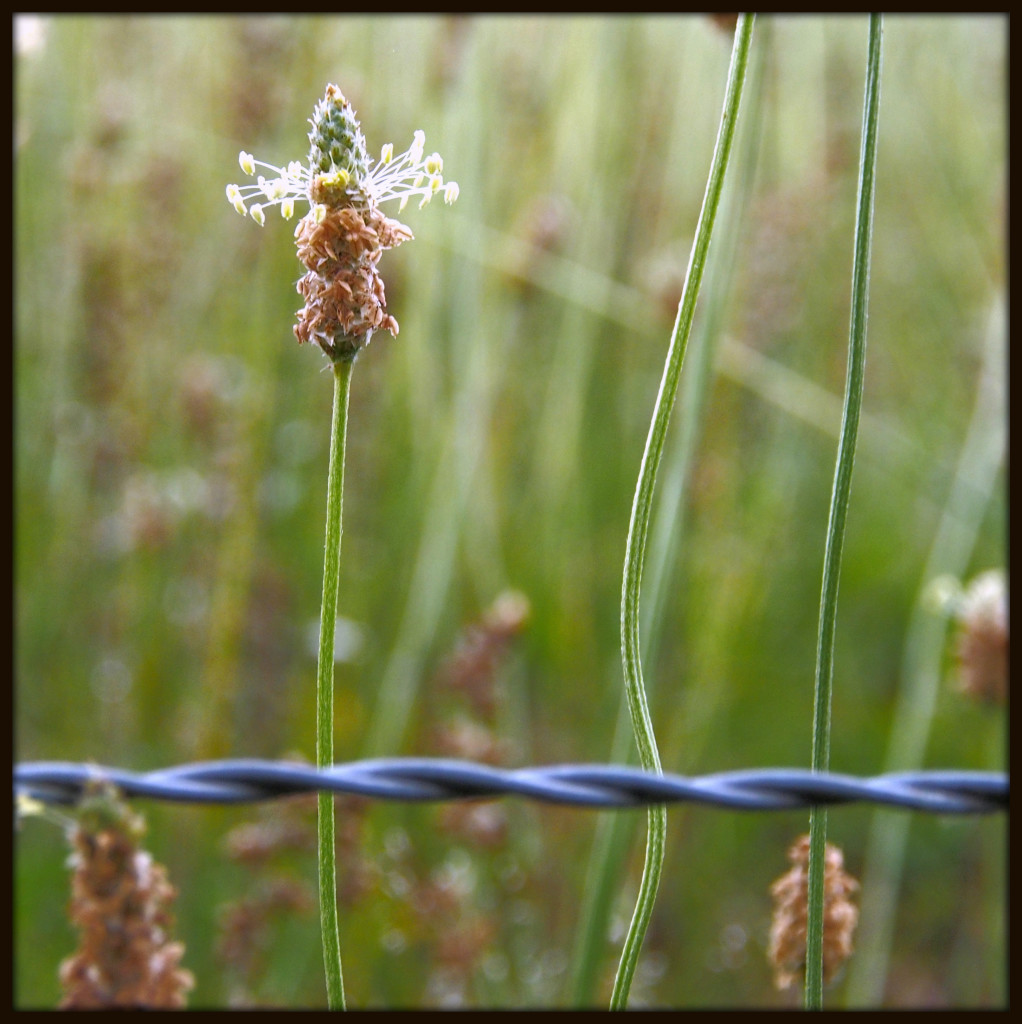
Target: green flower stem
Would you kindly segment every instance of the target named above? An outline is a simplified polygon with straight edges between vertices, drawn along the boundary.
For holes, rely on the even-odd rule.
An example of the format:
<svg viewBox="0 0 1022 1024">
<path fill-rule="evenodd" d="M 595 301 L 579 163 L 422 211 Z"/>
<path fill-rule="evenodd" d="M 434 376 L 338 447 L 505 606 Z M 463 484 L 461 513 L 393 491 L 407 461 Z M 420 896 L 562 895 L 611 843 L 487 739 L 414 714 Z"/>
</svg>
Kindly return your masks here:
<svg viewBox="0 0 1022 1024">
<path fill-rule="evenodd" d="M 661 767 L 642 678 L 639 633 L 639 601 L 642 572 L 654 487 L 689 336 L 733 140 L 752 35 L 754 15 L 742 14 L 737 24 L 722 117 L 685 283 L 641 465 L 630 520 L 623 575 L 621 625 L 623 662 L 626 692 L 642 768 L 660 773 Z M 666 806 L 652 806 L 648 813 L 648 833 L 644 868 L 635 910 L 625 941 L 609 1005 L 614 1009 L 624 1009 L 650 918 L 662 870 L 666 837 Z"/>
<path fill-rule="evenodd" d="M 345 359 L 333 362 L 334 387 L 328 475 L 325 548 L 317 682 L 316 756 L 319 769 L 333 764 L 333 720 L 334 646 L 342 523 L 344 460 L 349 392 L 353 360 Z M 332 794 L 320 793 L 318 799 L 318 853 L 320 913 L 328 1003 L 329 1009 L 345 1009 L 345 1003 L 338 926 L 336 890 L 334 802 Z"/>
<path fill-rule="evenodd" d="M 854 247 L 849 353 L 844 406 L 826 540 L 819 624 L 813 722 L 812 769 L 821 773 L 829 769 L 834 642 L 841 561 L 864 382 L 867 309 L 875 184 L 877 134 L 882 56 L 882 16 L 873 13 L 870 24 Z M 823 981 L 824 863 L 827 822 L 826 809 L 814 808 L 810 814 L 810 843 L 806 967 L 804 1004 L 807 1009 L 821 1009 Z"/>
</svg>

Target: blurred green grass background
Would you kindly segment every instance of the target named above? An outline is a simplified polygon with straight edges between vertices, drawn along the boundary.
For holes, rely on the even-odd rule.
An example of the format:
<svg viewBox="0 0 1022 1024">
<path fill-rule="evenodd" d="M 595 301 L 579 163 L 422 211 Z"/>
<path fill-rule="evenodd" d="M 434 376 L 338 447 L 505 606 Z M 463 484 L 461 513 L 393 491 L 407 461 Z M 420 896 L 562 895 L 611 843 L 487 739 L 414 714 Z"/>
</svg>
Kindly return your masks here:
<svg viewBox="0 0 1022 1024">
<path fill-rule="evenodd" d="M 373 154 L 389 140 L 401 151 L 420 127 L 462 190 L 457 205 L 403 213 L 417 237 L 380 263 L 401 337 L 377 336 L 355 367 L 349 424 L 337 674 L 336 757 L 432 753 L 463 707 L 437 681 L 460 636 L 508 588 L 525 594 L 532 612 L 495 680 L 496 710 L 476 723 L 512 764 L 610 760 L 621 700 L 618 612 L 627 517 L 719 120 L 732 36 L 708 17 L 92 17 L 21 18 L 15 24 L 15 759 L 73 759 L 143 770 L 212 756 L 313 757 L 315 664 L 331 389 L 320 354 L 293 342 L 297 266 L 289 224 L 242 221 L 223 198 L 242 148 L 279 165 L 306 156 L 306 117 L 331 80 L 353 101 Z M 692 341 L 712 355 L 694 432 L 683 438 L 685 379 L 664 466 L 690 443 L 689 476 L 664 521 L 682 522 L 675 546 L 652 547 L 645 575 L 661 581 L 646 676 L 665 769 L 687 773 L 808 763 L 820 574 L 846 360 L 854 203 L 868 19 L 760 17 L 726 204 Z M 887 18 L 866 387 L 839 606 L 831 767 L 874 775 L 897 749 L 906 638 L 974 409 L 984 358 L 1001 374 L 1006 358 L 1006 18 Z M 342 951 L 350 1006 L 564 1005 L 597 814 L 506 802 L 500 843 L 470 842 L 438 808 L 371 805 L 350 814 L 360 831 L 339 871 L 368 870 L 368 894 L 342 908 Z M 671 810 L 665 876 L 633 995 L 639 1005 L 782 1006 L 765 958 L 772 882 L 808 815 Z M 882 999 L 889 1005 L 992 1006 L 1006 1001 L 1004 820 L 913 816 Z M 266 968 L 243 996 L 219 952 L 225 908 L 261 883 L 225 854 L 224 837 L 257 810 L 144 805 L 151 849 L 180 890 L 177 931 L 197 981 L 190 1005 L 323 1005 L 319 927 L 311 912 L 282 913 L 266 926 Z M 15 837 L 15 1005 L 55 1006 L 58 962 L 72 950 L 64 839 L 48 821 L 26 820 Z M 1004 711 L 971 705 L 953 688 L 946 654 L 920 767 L 1004 768 Z M 970 485 L 963 575 L 1006 562 L 1004 471 Z M 597 993 L 605 1001 L 638 880 L 645 816 L 636 814 Z M 830 836 L 858 876 L 876 812 L 860 806 L 830 812 Z M 293 879 L 315 878 L 310 851 L 287 865 Z M 449 920 L 424 896 L 446 893 Z"/>
</svg>

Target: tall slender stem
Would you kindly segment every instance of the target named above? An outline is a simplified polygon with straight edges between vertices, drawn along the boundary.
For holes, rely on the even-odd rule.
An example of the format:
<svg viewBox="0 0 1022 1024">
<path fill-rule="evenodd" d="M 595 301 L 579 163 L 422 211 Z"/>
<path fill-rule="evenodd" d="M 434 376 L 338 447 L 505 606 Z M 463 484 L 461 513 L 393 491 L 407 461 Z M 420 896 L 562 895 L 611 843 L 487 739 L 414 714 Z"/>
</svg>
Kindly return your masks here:
<svg viewBox="0 0 1022 1024">
<path fill-rule="evenodd" d="M 324 565 L 317 682 L 316 750 L 317 766 L 321 769 L 333 764 L 333 719 L 334 647 L 342 525 L 344 463 L 348 404 L 353 360 L 346 359 L 333 362 L 334 386 L 328 476 Z M 320 914 L 328 1003 L 329 1009 L 344 1009 L 345 1003 L 338 926 L 336 891 L 334 803 L 332 794 L 320 793 L 318 797 L 318 854 Z"/>
<path fill-rule="evenodd" d="M 812 769 L 821 772 L 829 769 L 834 642 L 841 561 L 864 382 L 867 309 L 875 184 L 876 150 L 882 56 L 882 15 L 871 14 L 861 147 L 853 266 L 850 335 L 844 410 L 832 494 L 825 551 L 819 623 L 813 723 Z M 823 980 L 824 870 L 827 818 L 825 808 L 813 808 L 810 814 L 810 842 L 805 993 L 804 1005 L 808 1009 L 821 1009 Z"/>
<path fill-rule="evenodd" d="M 642 570 L 656 475 L 678 386 L 682 366 L 733 141 L 751 41 L 754 15 L 742 14 L 737 25 L 722 116 L 683 291 L 642 460 L 630 520 L 623 575 L 621 625 L 622 651 L 626 693 L 641 764 L 648 771 L 662 772 L 642 677 L 639 634 L 639 601 Z M 660 804 L 649 809 L 645 863 L 636 906 L 625 941 L 611 997 L 611 1009 L 624 1009 L 653 907 L 662 871 L 666 838 L 666 807 Z"/>
</svg>

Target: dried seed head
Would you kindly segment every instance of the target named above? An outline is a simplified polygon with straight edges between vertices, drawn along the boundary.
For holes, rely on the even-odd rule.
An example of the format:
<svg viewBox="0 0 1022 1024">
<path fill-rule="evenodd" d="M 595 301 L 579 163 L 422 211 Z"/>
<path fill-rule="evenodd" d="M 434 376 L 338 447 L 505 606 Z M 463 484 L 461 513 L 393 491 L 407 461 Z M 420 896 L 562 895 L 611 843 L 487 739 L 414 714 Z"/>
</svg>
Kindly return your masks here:
<svg viewBox="0 0 1022 1024">
<path fill-rule="evenodd" d="M 399 329 L 396 319 L 386 311 L 385 286 L 376 265 L 384 249 L 394 247 L 413 235 L 407 227 L 387 218 L 377 208 L 347 206 L 330 210 L 320 221 L 308 216 L 301 221 L 296 232 L 299 258 L 309 271 L 297 282 L 297 289 L 305 301 L 293 331 L 299 342 L 314 342 L 333 361 L 353 358 L 377 330 L 387 329 L 396 337 Z"/>
<path fill-rule="evenodd" d="M 792 869 L 772 884 L 771 891 L 775 902 L 768 952 L 774 971 L 775 987 L 786 990 L 804 979 L 806 953 L 808 882 L 809 835 L 803 835 L 790 847 L 788 856 L 793 865 Z M 858 910 L 850 898 L 859 889 L 858 882 L 843 870 L 843 856 L 839 848 L 828 843 L 825 849 L 824 894 L 823 977 L 825 985 L 833 981 L 852 952 L 852 939 L 858 919 Z"/>
</svg>

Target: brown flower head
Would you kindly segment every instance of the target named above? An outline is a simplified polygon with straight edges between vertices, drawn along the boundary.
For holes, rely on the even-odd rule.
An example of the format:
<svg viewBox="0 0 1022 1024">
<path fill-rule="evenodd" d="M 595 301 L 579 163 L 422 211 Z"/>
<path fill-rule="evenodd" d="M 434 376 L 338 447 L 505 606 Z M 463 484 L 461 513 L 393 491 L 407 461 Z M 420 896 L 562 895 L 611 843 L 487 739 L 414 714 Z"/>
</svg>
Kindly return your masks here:
<svg viewBox="0 0 1022 1024">
<path fill-rule="evenodd" d="M 770 933 L 768 956 L 774 968 L 775 984 L 778 989 L 788 989 L 803 979 L 806 956 L 808 886 L 809 835 L 802 835 L 789 849 L 788 856 L 794 867 L 770 886 L 775 905 Z M 833 980 L 852 952 L 852 938 L 858 919 L 858 909 L 849 898 L 859 889 L 858 882 L 843 870 L 843 856 L 839 848 L 828 843 L 825 849 L 824 895 L 823 975 L 825 985 Z"/>
<path fill-rule="evenodd" d="M 178 967 L 184 951 L 183 944 L 169 940 L 173 919 L 169 908 L 176 896 L 164 868 L 138 845 L 145 830 L 144 822 L 123 803 L 112 788 L 99 788 L 83 801 L 71 839 L 74 849 L 70 861 L 73 871 L 70 916 L 79 932 L 79 949 L 61 963 L 59 975 L 64 994 L 61 1009 L 133 1008 L 140 1009 L 173 1009 L 185 1006 L 185 995 L 194 985 L 191 973 Z"/>
<path fill-rule="evenodd" d="M 439 154 L 424 155 L 425 133 L 416 130 L 410 150 L 396 157 L 388 143 L 375 163 L 368 157 L 361 127 L 349 102 L 335 85 L 328 85 L 325 95 L 313 113 L 308 166 L 293 161 L 285 169 L 262 163 L 243 151 L 238 161 L 246 174 L 255 175 L 257 166 L 273 171 L 274 177 L 258 176 L 255 185 L 227 187 L 227 197 L 240 213 L 251 215 L 260 226 L 265 223 L 265 207 L 278 205 L 285 219 L 294 216 L 295 201 L 306 201 L 311 209 L 298 225 L 295 234 L 299 257 L 307 271 L 296 286 L 305 301 L 294 330 L 299 343 L 315 342 L 332 361 L 352 360 L 377 330 L 386 329 L 396 336 L 399 324 L 386 308 L 384 285 L 377 266 L 383 251 L 413 237 L 410 229 L 380 212 L 380 203 L 398 198 L 402 210 L 410 198 L 417 197 L 421 208 L 439 191 L 449 205 L 458 197 L 458 184 L 442 180 L 443 161 Z"/>
</svg>

